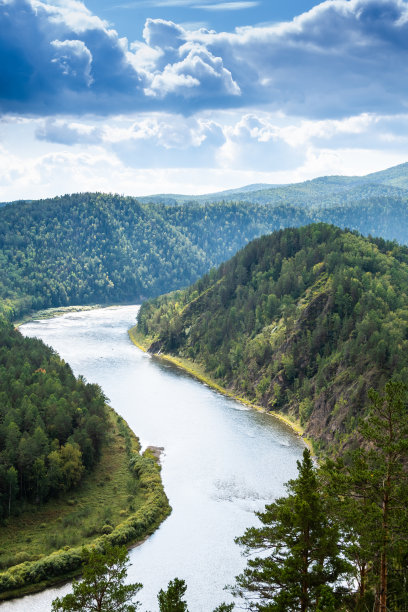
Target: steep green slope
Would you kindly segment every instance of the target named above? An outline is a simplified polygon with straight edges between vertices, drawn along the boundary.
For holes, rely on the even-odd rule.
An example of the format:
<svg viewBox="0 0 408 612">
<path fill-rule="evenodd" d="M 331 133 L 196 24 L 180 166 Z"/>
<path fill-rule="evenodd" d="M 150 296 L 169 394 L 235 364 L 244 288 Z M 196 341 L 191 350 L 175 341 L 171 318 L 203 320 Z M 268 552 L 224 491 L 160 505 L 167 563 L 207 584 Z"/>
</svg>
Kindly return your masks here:
<svg viewBox="0 0 408 612">
<path fill-rule="evenodd" d="M 277 410 L 300 419 L 308 434 L 321 446 L 342 444 L 352 436 L 358 421 L 365 408 L 367 389 L 372 386 L 379 389 L 391 377 L 408 378 L 408 248 L 379 239 L 369 239 L 322 223 L 297 229 L 287 229 L 255 240 L 217 270 L 204 277 L 191 287 L 143 304 L 139 316 L 138 332 L 154 340 L 151 349 L 190 359 L 201 365 L 221 385 L 269 409 Z"/>
<path fill-rule="evenodd" d="M 322 221 L 408 243 L 408 207 L 406 198 L 385 195 L 314 208 L 284 204 L 273 206 L 245 203 L 222 203 L 169 206 L 157 204 L 140 204 L 137 200 L 109 194 L 77 194 L 35 202 L 20 202 L 0 208 L 0 308 L 14 319 L 31 309 L 79 304 L 137 301 L 189 285 L 210 269 L 229 258 L 252 239 L 276 229 Z"/>
</svg>

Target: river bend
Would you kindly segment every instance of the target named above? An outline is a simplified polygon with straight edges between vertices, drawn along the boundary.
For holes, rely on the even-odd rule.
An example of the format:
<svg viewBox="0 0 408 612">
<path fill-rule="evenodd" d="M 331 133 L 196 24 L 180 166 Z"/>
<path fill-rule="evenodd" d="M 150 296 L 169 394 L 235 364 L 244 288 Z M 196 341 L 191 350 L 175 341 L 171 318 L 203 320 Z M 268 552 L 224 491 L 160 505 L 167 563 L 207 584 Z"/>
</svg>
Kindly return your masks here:
<svg viewBox="0 0 408 612">
<path fill-rule="evenodd" d="M 22 334 L 38 337 L 51 346 L 71 365 L 75 373 L 84 375 L 88 382 L 99 382 L 114 409 L 123 416 L 144 445 L 164 446 L 162 478 L 174 512 L 145 543 L 131 551 L 128 577 L 131 582 L 141 582 L 145 585 L 138 597 L 142 602 L 141 610 L 157 610 L 157 592 L 176 576 L 186 580 L 189 612 L 210 612 L 217 604 L 232 599 L 223 589 L 246 564 L 233 538 L 242 534 L 247 527 L 256 523 L 254 512 L 285 491 L 283 484 L 296 475 L 296 460 L 300 458 L 303 448 L 302 441 L 283 424 L 269 416 L 251 409 L 210 389 L 176 367 L 149 356 L 138 349 L 130 341 L 126 332 L 135 322 L 139 306 L 122 306 L 66 314 L 56 318 L 30 322 L 21 327 Z M 0 605 L 2 612 L 45 612 L 50 611 L 52 599 L 69 591 L 69 584 Z"/>
</svg>

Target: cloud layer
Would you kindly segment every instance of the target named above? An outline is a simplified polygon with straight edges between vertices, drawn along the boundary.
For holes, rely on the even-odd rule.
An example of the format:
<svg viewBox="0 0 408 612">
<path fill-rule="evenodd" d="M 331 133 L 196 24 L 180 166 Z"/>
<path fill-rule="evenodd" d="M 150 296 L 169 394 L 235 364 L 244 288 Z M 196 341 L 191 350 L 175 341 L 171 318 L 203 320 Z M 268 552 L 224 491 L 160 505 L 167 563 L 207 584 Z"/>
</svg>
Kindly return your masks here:
<svg viewBox="0 0 408 612">
<path fill-rule="evenodd" d="M 210 32 L 205 30 L 187 31 L 182 26 L 163 20 L 147 20 L 142 40 L 130 42 L 123 38 L 104 21 L 94 15 L 78 0 L 0 0 L 0 110 L 5 113 L 45 116 L 61 114 L 113 114 L 156 110 L 192 114 L 198 110 L 249 107 L 262 104 L 263 108 L 309 118 L 333 118 L 362 113 L 402 113 L 408 109 L 408 6 L 405 0 L 328 0 L 290 22 L 270 26 L 242 28 L 231 34 Z"/>
</svg>

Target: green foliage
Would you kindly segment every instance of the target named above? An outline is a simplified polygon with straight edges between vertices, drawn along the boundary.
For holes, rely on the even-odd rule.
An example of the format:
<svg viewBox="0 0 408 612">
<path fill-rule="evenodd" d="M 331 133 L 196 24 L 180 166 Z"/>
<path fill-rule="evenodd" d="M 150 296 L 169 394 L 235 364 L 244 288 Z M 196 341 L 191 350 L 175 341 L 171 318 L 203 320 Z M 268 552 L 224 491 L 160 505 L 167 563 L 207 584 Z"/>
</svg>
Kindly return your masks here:
<svg viewBox="0 0 408 612">
<path fill-rule="evenodd" d="M 328 462 L 323 470 L 327 483 L 327 496 L 330 501 L 332 514 L 340 524 L 344 535 L 343 544 L 344 552 L 354 565 L 356 579 L 359 585 L 359 590 L 354 604 L 358 610 L 375 605 L 380 610 L 403 610 L 407 603 L 407 586 L 408 530 L 406 511 L 408 504 L 408 396 L 406 387 L 399 382 L 388 382 L 382 395 L 373 391 L 370 393 L 371 403 L 369 414 L 360 427 L 361 445 L 357 450 L 348 452 L 336 463 Z"/>
<path fill-rule="evenodd" d="M 73 580 L 73 592 L 63 597 L 53 600 L 52 612 L 113 612 L 135 612 L 139 606 L 140 602 L 129 603 L 143 586 L 139 583 L 133 584 L 124 584 L 129 558 L 125 547 L 107 545 L 103 550 L 93 549 L 83 551 L 83 575 L 81 581 Z"/>
<path fill-rule="evenodd" d="M 63 491 L 67 491 L 78 485 L 84 473 L 92 469 L 99 457 L 105 439 L 106 425 L 105 398 L 99 386 L 75 378 L 69 366 L 39 340 L 25 338 L 9 324 L 4 323 L 0 325 L 0 519 L 20 510 L 26 501 L 39 504 Z"/>
<path fill-rule="evenodd" d="M 136 541 L 153 532 L 169 513 L 171 510 L 160 479 L 160 467 L 154 459 L 148 455 L 140 455 L 134 449 L 130 453 L 130 470 L 133 477 L 139 479 L 139 486 L 144 492 L 144 503 L 115 527 L 111 533 L 100 536 L 93 541 L 93 547 L 99 550 L 109 544 L 115 546 L 120 546 Z M 69 573 L 81 569 L 82 548 L 63 549 L 35 560 L 29 560 L 9 568 L 8 570 L 0 573 L 0 593 L 22 588 L 28 585 L 63 576 Z M 98 535 L 94 533 L 90 535 Z"/>
<path fill-rule="evenodd" d="M 236 577 L 236 585 L 232 589 L 233 594 L 247 600 L 249 609 L 286 612 L 288 610 L 299 610 L 303 612 L 314 610 L 334 610 L 339 581 L 347 576 L 350 570 L 348 565 L 341 557 L 339 549 L 340 533 L 337 527 L 329 518 L 326 505 L 321 495 L 321 486 L 311 459 L 310 452 L 305 448 L 302 462 L 298 462 L 298 477 L 287 484 L 288 496 L 277 499 L 274 503 L 267 505 L 264 512 L 256 513 L 263 525 L 247 529 L 244 535 L 236 540 L 243 547 L 246 555 L 261 555 L 249 559 L 246 568 L 243 573 Z"/>
<path fill-rule="evenodd" d="M 271 209 L 266 215 L 262 206 L 257 205 L 250 207 L 234 204 L 214 204 L 207 208 L 197 204 L 186 207 L 141 204 L 133 198 L 126 198 L 110 194 L 86 193 L 33 202 L 21 202 L 0 208 L 0 302 L 5 315 L 14 318 L 31 309 L 77 304 L 104 303 L 141 299 L 188 285 L 213 266 L 228 258 L 254 237 L 280 226 L 283 211 L 276 213 Z M 298 222 L 308 222 L 302 214 Z"/>
<path fill-rule="evenodd" d="M 185 581 L 177 578 L 170 581 L 166 591 L 160 590 L 157 597 L 159 605 L 159 612 L 187 612 L 187 603 L 183 600 L 187 587 Z"/>
<path fill-rule="evenodd" d="M 162 351 L 195 361 L 219 384 L 269 409 L 283 410 L 300 419 L 311 437 L 321 442 L 321 447 L 340 448 L 343 440 L 351 437 L 365 411 L 368 390 L 372 385 L 380 390 L 390 377 L 403 380 L 408 374 L 408 249 L 380 239 L 370 239 L 322 223 L 297 229 L 283 230 L 253 241 L 231 259 L 184 291 L 178 291 L 143 303 L 139 316 L 138 331 L 153 340 L 151 352 Z"/>
<path fill-rule="evenodd" d="M 48 200 L 17 202 L 0 208 L 0 309 L 6 317 L 15 318 L 33 309 L 80 304 L 135 301 L 187 286 L 213 267 L 230 257 L 246 244 L 258 236 L 283 227 L 297 227 L 318 221 L 323 221 L 408 243 L 408 199 L 406 190 L 374 184 L 355 185 L 358 179 L 351 179 L 351 185 L 341 178 L 336 181 L 325 180 L 272 189 L 258 197 L 256 192 L 238 195 L 235 201 L 190 202 L 178 205 L 143 202 L 111 194 L 91 193 L 68 195 Z M 270 300 L 267 311 L 271 317 L 276 305 Z M 240 271 L 242 281 L 246 273 L 243 267 Z"/>
</svg>

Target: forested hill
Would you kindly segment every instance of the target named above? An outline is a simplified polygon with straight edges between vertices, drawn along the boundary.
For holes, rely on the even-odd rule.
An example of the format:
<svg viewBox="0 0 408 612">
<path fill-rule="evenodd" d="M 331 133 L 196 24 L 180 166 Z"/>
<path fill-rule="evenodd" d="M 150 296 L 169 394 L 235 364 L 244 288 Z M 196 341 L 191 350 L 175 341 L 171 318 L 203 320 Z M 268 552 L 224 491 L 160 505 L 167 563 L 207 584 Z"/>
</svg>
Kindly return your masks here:
<svg viewBox="0 0 408 612">
<path fill-rule="evenodd" d="M 170 204 L 180 204 L 192 202 L 206 203 L 224 201 L 224 202 L 241 201 L 277 206 L 282 204 L 307 207 L 328 208 L 353 202 L 365 201 L 371 198 L 383 197 L 388 198 L 408 198 L 408 162 L 385 170 L 360 177 L 356 176 L 325 176 L 299 183 L 283 185 L 256 184 L 230 190 L 198 196 L 174 194 L 162 194 L 140 198 L 140 201 Z"/>
<path fill-rule="evenodd" d="M 129 300 L 136 301 L 188 285 L 210 269 L 232 255 L 251 239 L 289 222 L 286 211 L 266 211 L 261 207 L 236 204 L 186 207 L 171 207 L 139 204 L 135 199 L 105 194 L 78 194 L 43 201 L 15 203 L 0 209 L 0 304 L 9 309 L 13 318 L 30 309 L 77 304 L 118 302 Z M 290 223 L 301 224 L 307 222 L 306 216 L 295 213 L 290 216 Z"/>
<path fill-rule="evenodd" d="M 252 239 L 280 228 L 303 225 L 316 221 L 324 221 L 408 243 L 408 199 L 404 196 L 384 196 L 346 202 L 326 208 L 307 208 L 301 205 L 289 205 L 284 201 L 278 206 L 267 206 L 255 203 L 238 202 L 168 206 L 163 204 L 143 204 L 134 199 L 110 194 L 87 193 L 60 197 L 48 200 L 17 202 L 0 208 L 0 309 L 8 311 L 8 316 L 14 318 L 31 309 L 77 304 L 137 301 L 189 285 L 210 269 L 229 258 Z"/>
<path fill-rule="evenodd" d="M 153 342 L 151 352 L 161 351 L 190 359 L 200 364 L 220 384 L 271 410 L 284 411 L 300 419 L 308 434 L 322 447 L 329 445 L 333 449 L 351 439 L 367 401 L 367 390 L 371 387 L 379 389 L 392 377 L 408 379 L 408 249 L 380 239 L 371 239 L 324 224 L 314 224 L 298 229 L 286 229 L 253 241 L 231 259 L 187 289 L 143 303 L 140 313 L 138 331 Z"/>
</svg>

